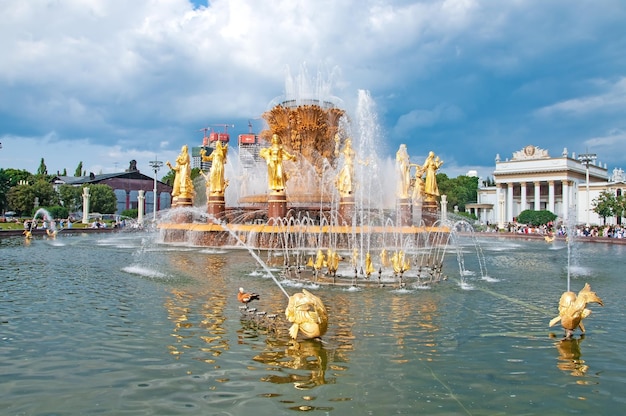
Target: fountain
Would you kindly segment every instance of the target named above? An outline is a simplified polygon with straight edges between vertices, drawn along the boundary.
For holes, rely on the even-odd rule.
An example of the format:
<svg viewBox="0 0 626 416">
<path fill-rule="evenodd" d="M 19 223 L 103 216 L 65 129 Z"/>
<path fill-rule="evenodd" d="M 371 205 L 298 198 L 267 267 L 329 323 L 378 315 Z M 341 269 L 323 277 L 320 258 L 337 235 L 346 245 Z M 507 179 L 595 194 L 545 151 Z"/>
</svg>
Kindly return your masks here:
<svg viewBox="0 0 626 416">
<path fill-rule="evenodd" d="M 281 260 L 285 278 L 306 279 L 321 284 L 405 285 L 410 280 L 434 282 L 442 278 L 441 263 L 449 235 L 449 226 L 440 217 L 439 195 L 435 175 L 443 162 L 431 151 L 422 165 L 410 162 L 406 145 L 400 145 L 394 165 L 380 157 L 381 137 L 377 127 L 373 101 L 366 91 L 359 91 L 355 128 L 346 114 L 323 86 L 312 94 L 310 88 L 300 87 L 308 91 L 285 97 L 263 115 L 268 127 L 259 134 L 260 140 L 270 143 L 259 150 L 259 160 L 246 174 L 225 178 L 224 166 L 228 149 L 220 144 L 211 155 L 213 164 L 206 179 L 207 199 L 206 209 L 199 214 L 191 206 L 191 191 L 182 196 L 184 189 L 190 190 L 189 169 L 185 169 L 185 145 L 177 161 L 172 212 L 158 224 L 162 240 L 167 243 L 189 242 L 199 246 L 218 247 L 246 246 L 268 252 L 268 262 L 273 265 Z M 267 177 L 265 188 L 249 186 L 245 194 L 240 194 L 236 205 L 226 205 L 225 198 L 226 187 L 251 178 Z M 377 260 L 383 250 L 402 260 L 386 263 Z M 378 270 L 378 281 L 369 278 Z"/>
</svg>

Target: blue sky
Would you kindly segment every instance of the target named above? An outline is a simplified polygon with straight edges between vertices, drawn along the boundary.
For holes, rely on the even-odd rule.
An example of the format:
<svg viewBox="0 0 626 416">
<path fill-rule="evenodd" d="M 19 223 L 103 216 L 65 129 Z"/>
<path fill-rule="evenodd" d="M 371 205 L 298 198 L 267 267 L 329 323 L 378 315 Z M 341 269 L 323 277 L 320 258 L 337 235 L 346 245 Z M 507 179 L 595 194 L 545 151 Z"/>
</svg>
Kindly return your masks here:
<svg viewBox="0 0 626 416">
<path fill-rule="evenodd" d="M 198 145 L 202 138 L 201 127 L 230 123 L 232 138 L 247 131 L 250 119 L 256 131 L 264 127 L 260 117 L 273 99 L 286 93 L 286 74 L 298 75 L 303 67 L 332 85 L 332 94 L 341 98 L 349 115 L 354 113 L 359 89 L 368 91 L 375 102 L 381 134 L 381 155 L 392 157 L 401 142 L 406 144 L 412 161 L 420 163 L 431 149 L 445 161 L 441 171 L 453 177 L 475 169 L 483 179 L 494 171 L 496 153 L 505 159 L 530 143 L 552 154 L 592 152 L 610 169 L 626 166 L 626 4 L 620 0 L 534 0 L 486 1 L 462 0 L 388 1 L 366 0 L 217 0 L 209 2 L 181 0 L 34 0 L 0 0 L 0 55 L 0 167 L 36 170 L 43 156 L 50 173 L 67 169 L 71 175 L 81 160 L 86 171 L 105 173 L 123 170 L 135 158 L 141 171 L 150 175 L 149 159 L 174 160 L 182 144 Z"/>
</svg>

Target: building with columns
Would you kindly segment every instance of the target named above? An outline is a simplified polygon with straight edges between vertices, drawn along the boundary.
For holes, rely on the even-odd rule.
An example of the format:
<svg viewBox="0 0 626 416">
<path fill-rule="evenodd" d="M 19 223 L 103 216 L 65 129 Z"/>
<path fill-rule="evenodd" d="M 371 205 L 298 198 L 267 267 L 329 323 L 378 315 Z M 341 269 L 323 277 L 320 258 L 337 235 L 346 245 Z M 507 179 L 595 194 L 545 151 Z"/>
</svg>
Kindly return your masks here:
<svg viewBox="0 0 626 416">
<path fill-rule="evenodd" d="M 565 148 L 559 157 L 551 157 L 546 150 L 530 145 L 518 151 L 514 152 L 511 159 L 501 160 L 499 155 L 496 156 L 496 166 L 493 175 L 495 185 L 479 187 L 477 204 L 466 204 L 466 210 L 473 213 L 484 223 L 497 224 L 502 228 L 515 219 L 523 210 L 548 210 L 557 215 L 559 220 L 579 223 L 602 224 L 602 219 L 593 210 L 593 201 L 604 191 L 612 192 L 616 195 L 621 195 L 626 188 L 624 173 L 621 169 L 614 169 L 613 176 L 609 176 L 606 166 L 595 163 L 595 155 L 569 155 Z M 616 220 L 607 218 L 608 224 Z"/>
</svg>

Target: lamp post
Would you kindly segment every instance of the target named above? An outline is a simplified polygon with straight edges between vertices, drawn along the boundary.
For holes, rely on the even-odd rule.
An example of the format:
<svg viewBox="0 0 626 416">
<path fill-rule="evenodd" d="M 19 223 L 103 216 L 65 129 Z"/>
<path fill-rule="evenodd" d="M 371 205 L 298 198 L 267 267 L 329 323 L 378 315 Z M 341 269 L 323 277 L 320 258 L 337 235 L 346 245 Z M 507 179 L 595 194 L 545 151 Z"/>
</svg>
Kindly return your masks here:
<svg viewBox="0 0 626 416">
<path fill-rule="evenodd" d="M 149 162 L 149 164 L 153 170 L 154 172 L 154 178 L 153 201 L 153 221 L 156 222 L 157 200 L 157 174 L 160 169 L 163 165 L 163 162 L 157 160 L 156 156 L 155 155 L 155 160 Z"/>
<path fill-rule="evenodd" d="M 589 214 L 590 216 L 589 209 L 590 205 L 589 196 L 589 164 L 597 159 L 597 155 L 590 153 L 579 154 L 578 160 L 585 165 L 586 169 L 586 213 L 587 211 L 586 220 L 586 224 L 589 225 Z"/>
</svg>

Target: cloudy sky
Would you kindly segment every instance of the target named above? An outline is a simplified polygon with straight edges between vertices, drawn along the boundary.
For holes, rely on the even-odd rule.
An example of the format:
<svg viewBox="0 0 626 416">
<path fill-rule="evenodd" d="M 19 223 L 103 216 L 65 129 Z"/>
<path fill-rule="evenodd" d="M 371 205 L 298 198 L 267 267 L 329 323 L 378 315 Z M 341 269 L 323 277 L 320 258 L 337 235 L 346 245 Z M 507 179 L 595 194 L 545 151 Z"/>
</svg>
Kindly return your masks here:
<svg viewBox="0 0 626 416">
<path fill-rule="evenodd" d="M 420 0 L 132 0 L 0 0 L 0 167 L 36 171 L 43 157 L 50 173 L 65 169 L 72 175 L 80 161 L 87 172 L 102 173 L 123 171 L 134 158 L 142 172 L 151 175 L 148 160 L 174 160 L 183 144 L 200 145 L 204 128 L 229 123 L 232 137 L 248 131 L 249 121 L 257 132 L 264 127 L 260 117 L 274 99 L 287 93 L 287 76 L 308 75 L 331 85 L 332 94 L 341 99 L 349 115 L 355 112 L 360 90 L 368 91 L 374 102 L 380 129 L 381 155 L 393 156 L 400 143 L 406 143 L 413 162 L 420 163 L 431 149 L 445 161 L 441 171 L 454 178 L 474 168 L 483 179 L 494 171 L 496 153 L 504 159 L 531 143 L 558 157 L 566 146 L 570 153 L 594 152 L 609 169 L 626 166 L 626 3 L 620 0 Z"/>
</svg>

